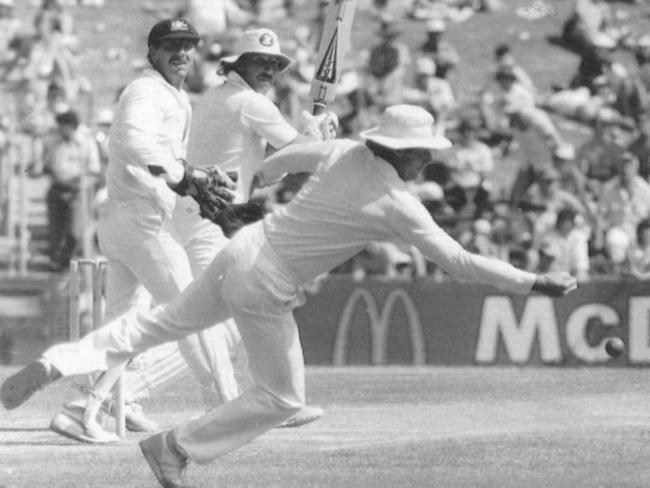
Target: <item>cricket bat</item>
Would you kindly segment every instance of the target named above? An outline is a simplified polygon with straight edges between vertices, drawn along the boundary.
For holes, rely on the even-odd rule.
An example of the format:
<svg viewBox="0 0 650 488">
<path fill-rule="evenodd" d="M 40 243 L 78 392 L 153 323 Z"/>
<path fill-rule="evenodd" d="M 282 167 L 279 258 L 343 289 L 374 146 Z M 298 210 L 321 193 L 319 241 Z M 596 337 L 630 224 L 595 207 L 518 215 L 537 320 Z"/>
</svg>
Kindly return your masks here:
<svg viewBox="0 0 650 488">
<path fill-rule="evenodd" d="M 313 114 L 317 115 L 323 112 L 328 104 L 334 100 L 336 93 L 336 87 L 339 81 L 343 61 L 350 47 L 352 23 L 357 0 L 330 0 L 326 13 L 323 29 L 319 45 L 316 61 L 316 71 L 312 81 L 310 94 L 313 101 Z"/>
</svg>

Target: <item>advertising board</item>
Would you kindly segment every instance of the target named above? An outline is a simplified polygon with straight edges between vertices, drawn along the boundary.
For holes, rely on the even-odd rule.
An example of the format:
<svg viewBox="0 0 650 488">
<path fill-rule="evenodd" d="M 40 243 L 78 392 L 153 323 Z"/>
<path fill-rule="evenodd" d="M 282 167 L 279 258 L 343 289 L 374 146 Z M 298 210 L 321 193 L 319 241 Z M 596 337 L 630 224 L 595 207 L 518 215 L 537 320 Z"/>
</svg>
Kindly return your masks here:
<svg viewBox="0 0 650 488">
<path fill-rule="evenodd" d="M 461 365 L 465 364 L 534 365 L 650 365 L 650 283 L 638 281 L 600 281 L 581 284 L 577 291 L 566 297 L 554 299 L 535 294 L 526 296 L 508 294 L 491 287 L 455 282 L 437 282 L 430 280 L 387 282 L 372 280 L 356 282 L 348 277 L 336 276 L 326 279 L 296 313 L 307 364 L 414 364 Z M 621 337 L 627 345 L 626 355 L 614 361 L 604 350 L 605 341 L 611 337 Z"/>
</svg>

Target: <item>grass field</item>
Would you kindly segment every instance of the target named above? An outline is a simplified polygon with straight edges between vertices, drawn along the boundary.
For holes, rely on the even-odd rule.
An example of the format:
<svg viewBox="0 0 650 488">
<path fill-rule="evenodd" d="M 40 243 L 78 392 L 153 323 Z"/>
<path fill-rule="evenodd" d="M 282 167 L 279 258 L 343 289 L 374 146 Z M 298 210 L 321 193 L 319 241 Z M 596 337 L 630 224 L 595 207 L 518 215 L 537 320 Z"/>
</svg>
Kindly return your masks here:
<svg viewBox="0 0 650 488">
<path fill-rule="evenodd" d="M 650 386 L 645 369 L 426 368 L 308 368 L 308 397 L 326 408 L 324 419 L 299 429 L 276 429 L 215 463 L 190 467 L 189 480 L 200 488 L 228 487 L 429 488 L 508 488 L 640 488 L 650 486 Z M 59 404 L 74 393 L 63 381 L 38 394 L 20 409 L 0 414 L 0 487 L 7 488 L 156 487 L 156 482 L 140 454 L 136 442 L 144 436 L 130 434 L 123 443 L 101 447 L 78 444 L 50 432 L 46 427 Z M 166 427 L 202 411 L 198 388 L 186 377 L 145 404 L 152 417 Z M 16 368 L 0 369 L 0 378 L 4 378 Z"/>
</svg>

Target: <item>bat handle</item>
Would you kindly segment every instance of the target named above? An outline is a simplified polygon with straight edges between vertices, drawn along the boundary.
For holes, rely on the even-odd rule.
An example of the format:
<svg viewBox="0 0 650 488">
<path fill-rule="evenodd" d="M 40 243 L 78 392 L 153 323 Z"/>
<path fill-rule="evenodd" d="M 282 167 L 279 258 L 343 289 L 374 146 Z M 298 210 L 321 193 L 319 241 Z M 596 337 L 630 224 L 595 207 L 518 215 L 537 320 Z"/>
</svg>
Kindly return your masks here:
<svg viewBox="0 0 650 488">
<path fill-rule="evenodd" d="M 313 104 L 313 108 L 312 115 L 316 116 L 321 114 L 325 112 L 326 110 L 326 104 L 322 102 L 318 101 L 314 101 Z"/>
</svg>

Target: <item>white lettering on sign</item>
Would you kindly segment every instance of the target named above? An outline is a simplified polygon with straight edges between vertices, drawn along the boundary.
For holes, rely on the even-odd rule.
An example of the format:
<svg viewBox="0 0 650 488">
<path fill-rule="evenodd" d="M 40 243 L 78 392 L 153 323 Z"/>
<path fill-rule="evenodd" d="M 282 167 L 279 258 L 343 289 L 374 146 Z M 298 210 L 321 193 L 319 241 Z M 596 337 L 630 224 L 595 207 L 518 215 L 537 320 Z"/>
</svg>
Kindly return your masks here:
<svg viewBox="0 0 650 488">
<path fill-rule="evenodd" d="M 590 320 L 597 319 L 601 326 L 610 328 L 614 328 L 620 326 L 620 318 L 618 312 L 612 307 L 608 305 L 600 303 L 593 303 L 580 306 L 573 310 L 567 319 L 565 327 L 567 345 L 570 351 L 576 358 L 588 363 L 601 362 L 607 362 L 610 358 L 605 349 L 605 344 L 609 336 L 602 338 L 600 342 L 593 346 L 589 345 L 587 338 L 587 329 Z"/>
<path fill-rule="evenodd" d="M 528 362 L 536 338 L 538 338 L 541 360 L 547 363 L 559 363 L 562 359 L 559 335 L 559 330 L 552 299 L 548 297 L 534 296 L 527 299 L 519 322 L 516 318 L 511 298 L 506 296 L 487 296 L 484 301 L 479 329 L 479 336 L 475 356 L 475 360 L 480 363 L 494 363 L 497 359 L 497 353 L 500 335 L 509 358 L 513 363 L 522 364 Z"/>
<path fill-rule="evenodd" d="M 630 363 L 634 364 L 650 362 L 650 339 L 649 335 L 650 313 L 650 297 L 631 297 L 629 301 L 629 326 L 628 345 L 627 345 Z"/>
<path fill-rule="evenodd" d="M 398 288 L 391 290 L 380 310 L 372 293 L 364 288 L 357 288 L 349 297 L 344 306 L 338 326 L 333 353 L 333 365 L 338 366 L 345 365 L 348 346 L 348 338 L 353 316 L 358 304 L 363 303 L 368 314 L 371 346 L 371 365 L 386 364 L 386 355 L 387 337 L 396 303 L 400 300 L 405 309 L 411 343 L 414 365 L 423 365 L 426 361 L 426 348 L 419 315 L 411 297 L 404 289 Z"/>
</svg>

